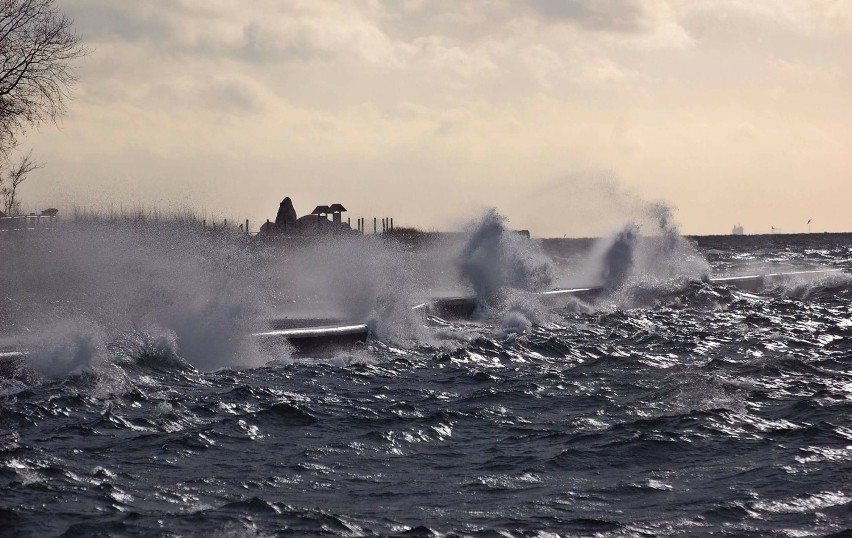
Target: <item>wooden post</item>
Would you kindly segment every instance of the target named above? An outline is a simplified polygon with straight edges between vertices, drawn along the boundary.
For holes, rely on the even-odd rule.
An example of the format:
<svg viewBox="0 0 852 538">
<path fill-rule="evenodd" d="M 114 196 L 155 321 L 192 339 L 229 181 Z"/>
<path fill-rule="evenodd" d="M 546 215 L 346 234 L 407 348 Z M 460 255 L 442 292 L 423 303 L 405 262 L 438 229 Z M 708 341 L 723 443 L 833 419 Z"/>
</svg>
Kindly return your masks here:
<svg viewBox="0 0 852 538">
<path fill-rule="evenodd" d="M 246 219 L 245 226 L 245 230 L 246 234 L 249 234 L 249 219 Z"/>
<path fill-rule="evenodd" d="M 378 233 L 377 232 L 377 219 L 378 218 L 374 217 L 374 234 Z"/>
<path fill-rule="evenodd" d="M 393 232 L 393 218 L 390 218 L 390 231 Z"/>
<path fill-rule="evenodd" d="M 202 222 L 202 227 L 205 228 L 206 228 L 206 219 L 203 219 Z"/>
</svg>

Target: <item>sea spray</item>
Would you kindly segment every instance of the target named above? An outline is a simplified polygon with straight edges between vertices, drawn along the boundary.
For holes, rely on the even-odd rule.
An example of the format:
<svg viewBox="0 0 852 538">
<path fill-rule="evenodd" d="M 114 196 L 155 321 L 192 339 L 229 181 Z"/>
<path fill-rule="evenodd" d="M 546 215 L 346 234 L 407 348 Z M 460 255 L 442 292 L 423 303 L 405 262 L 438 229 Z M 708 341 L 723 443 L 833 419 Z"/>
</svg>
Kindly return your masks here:
<svg viewBox="0 0 852 538">
<path fill-rule="evenodd" d="M 658 291 L 668 292 L 681 287 L 687 283 L 706 278 L 709 272 L 709 264 L 698 252 L 694 244 L 682 236 L 673 220 L 673 213 L 670 207 L 661 203 L 652 203 L 646 205 L 636 220 L 632 220 L 614 234 L 602 240 L 593 248 L 582 272 L 588 275 L 598 273 L 593 278 L 602 289 L 603 304 L 618 307 L 631 307 L 653 304 Z"/>
<path fill-rule="evenodd" d="M 480 315 L 495 310 L 502 313 L 503 325 L 511 332 L 524 331 L 545 312 L 534 293 L 551 288 L 554 277 L 553 264 L 543 253 L 537 244 L 522 235 L 506 229 L 506 219 L 493 208 L 486 211 L 482 217 L 468 227 L 466 240 L 459 255 L 457 263 L 461 277 L 474 290 Z"/>
<path fill-rule="evenodd" d="M 249 366 L 261 364 L 264 360 L 249 336 L 257 320 L 267 310 L 266 297 L 258 281 L 255 259 L 245 245 L 244 236 L 210 233 L 196 227 L 163 223 L 104 224 L 100 223 L 68 223 L 36 239 L 22 236 L 14 251 L 16 257 L 0 274 L 3 281 L 4 305 L 14 305 L 1 318 L 7 321 L 6 332 L 34 334 L 36 340 L 48 341 L 54 334 L 82 320 L 97 326 L 108 342 L 128 331 L 155 327 L 157 332 L 173 331 L 180 355 L 196 367 L 206 370 L 229 366 Z"/>
<path fill-rule="evenodd" d="M 34 331 L 29 338 L 23 339 L 22 343 L 27 352 L 26 359 L 27 365 L 45 379 L 56 380 L 70 376 L 93 372 L 98 368 L 105 366 L 108 359 L 107 348 L 108 336 L 97 323 L 83 319 L 74 319 L 53 324 L 48 328 Z"/>
<path fill-rule="evenodd" d="M 320 317 L 335 318 L 342 322 L 367 323 L 372 334 L 381 340 L 400 344 L 413 341 L 422 341 L 428 337 L 419 318 L 411 309 L 422 288 L 423 277 L 413 253 L 397 243 L 378 236 L 355 236 L 337 237 L 331 236 L 317 239 L 277 256 L 267 284 L 272 289 L 285 292 L 278 302 L 293 315 L 310 317 L 311 313 Z"/>
<path fill-rule="evenodd" d="M 616 233 L 609 247 L 604 254 L 600 277 L 603 293 L 610 294 L 619 289 L 624 285 L 633 269 L 636 247 L 639 236 L 639 228 L 636 224 L 630 223 Z"/>
</svg>

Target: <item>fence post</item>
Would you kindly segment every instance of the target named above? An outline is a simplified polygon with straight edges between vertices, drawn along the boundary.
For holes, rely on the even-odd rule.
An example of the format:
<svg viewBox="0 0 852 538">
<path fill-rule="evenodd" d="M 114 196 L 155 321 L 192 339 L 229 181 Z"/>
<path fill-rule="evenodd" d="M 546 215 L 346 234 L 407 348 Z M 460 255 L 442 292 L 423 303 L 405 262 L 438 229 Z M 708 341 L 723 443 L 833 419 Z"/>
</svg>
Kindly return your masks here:
<svg viewBox="0 0 852 538">
<path fill-rule="evenodd" d="M 249 219 L 246 219 L 245 226 L 245 230 L 246 234 L 249 234 Z"/>
<path fill-rule="evenodd" d="M 377 232 L 377 219 L 378 218 L 374 217 L 374 234 L 378 233 Z"/>
<path fill-rule="evenodd" d="M 393 232 L 393 218 L 390 218 L 390 231 Z"/>
</svg>

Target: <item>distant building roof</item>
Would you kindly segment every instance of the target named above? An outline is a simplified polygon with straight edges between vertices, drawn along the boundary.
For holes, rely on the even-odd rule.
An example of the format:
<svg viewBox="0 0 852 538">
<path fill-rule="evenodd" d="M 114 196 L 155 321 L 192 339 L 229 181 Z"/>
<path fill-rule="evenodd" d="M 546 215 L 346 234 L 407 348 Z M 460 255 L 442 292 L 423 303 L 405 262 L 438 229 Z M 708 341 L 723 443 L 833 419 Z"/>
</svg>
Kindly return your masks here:
<svg viewBox="0 0 852 538">
<path fill-rule="evenodd" d="M 328 208 L 331 213 L 343 212 L 347 211 L 345 207 L 342 204 L 336 203 L 334 204 L 333 204 Z"/>
<path fill-rule="evenodd" d="M 330 213 L 331 211 L 329 207 L 324 205 L 319 205 L 321 206 L 318 206 L 313 210 L 311 214 L 317 215 Z"/>
</svg>

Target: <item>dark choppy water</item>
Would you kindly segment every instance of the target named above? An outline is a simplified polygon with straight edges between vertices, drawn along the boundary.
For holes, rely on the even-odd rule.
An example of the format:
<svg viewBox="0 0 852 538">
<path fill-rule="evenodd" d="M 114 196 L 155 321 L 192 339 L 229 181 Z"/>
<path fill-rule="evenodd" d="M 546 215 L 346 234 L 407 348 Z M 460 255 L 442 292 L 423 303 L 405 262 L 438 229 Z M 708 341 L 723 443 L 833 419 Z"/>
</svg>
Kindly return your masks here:
<svg viewBox="0 0 852 538">
<path fill-rule="evenodd" d="M 845 280 L 834 278 L 751 295 L 696 281 L 671 294 L 659 292 L 645 308 L 592 312 L 560 311 L 553 320 L 520 335 L 506 335 L 495 320 L 434 325 L 431 330 L 465 335 L 449 348 L 395 348 L 376 340 L 364 350 L 327 360 L 311 360 L 238 371 L 199 372 L 169 357 L 127 345 L 112 348 L 112 367 L 46 384 L 6 379 L 0 401 L 0 534 L 25 536 L 162 535 L 166 536 L 395 535 L 549 536 L 554 535 L 826 535 L 852 529 L 852 295 Z M 852 268 L 852 239 L 848 236 L 701 239 L 700 248 L 718 274 L 770 263 Z"/>
</svg>

